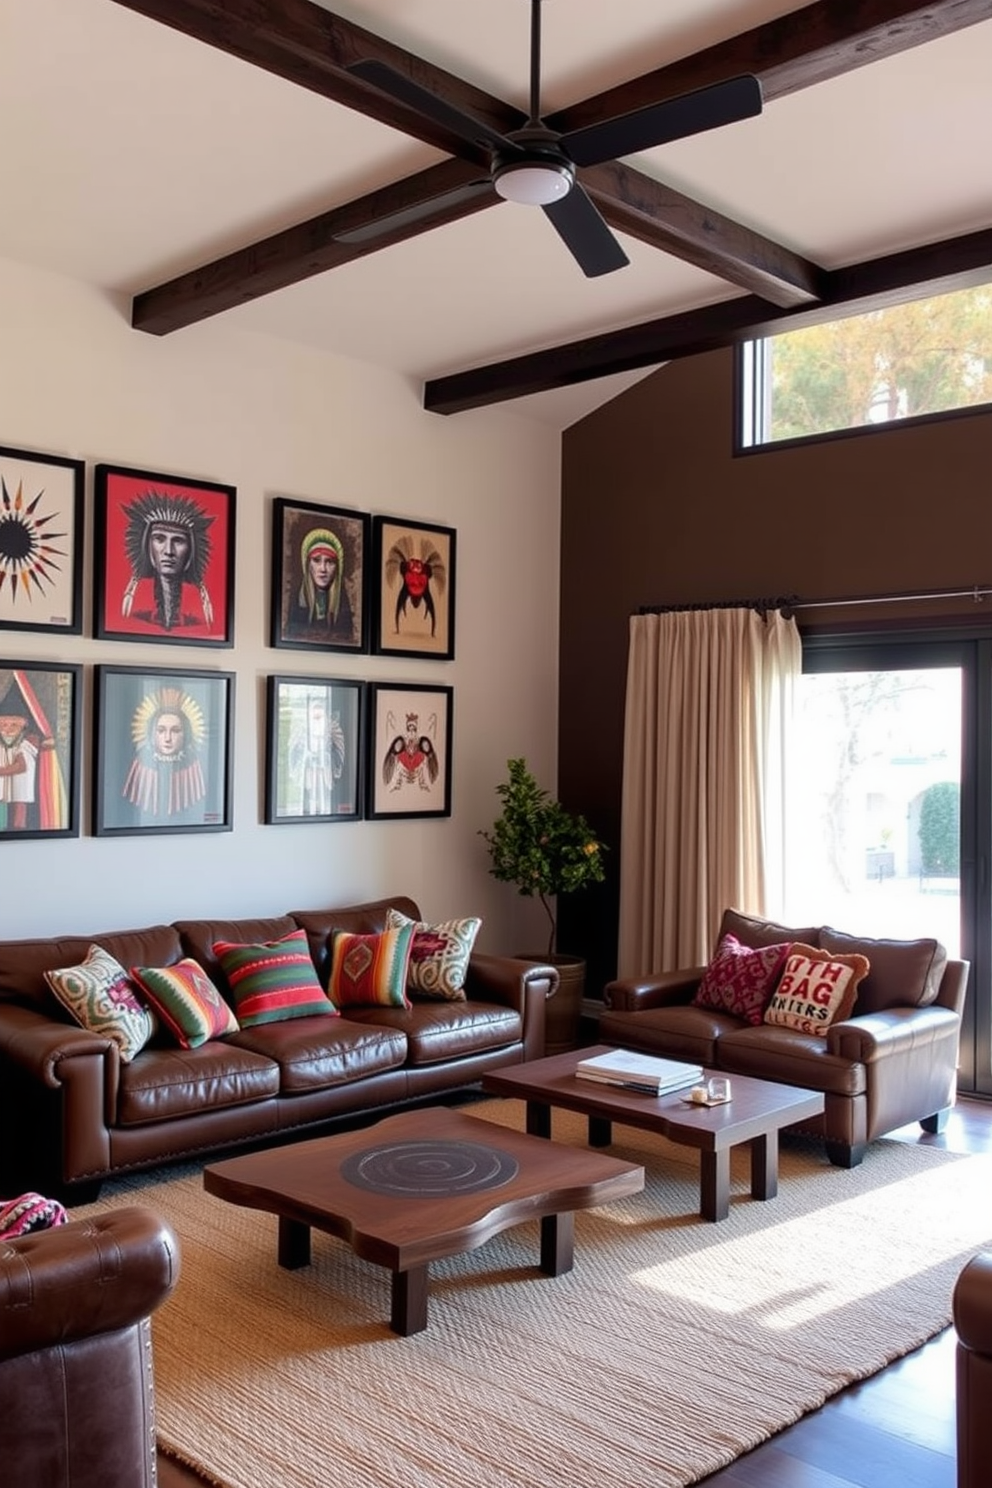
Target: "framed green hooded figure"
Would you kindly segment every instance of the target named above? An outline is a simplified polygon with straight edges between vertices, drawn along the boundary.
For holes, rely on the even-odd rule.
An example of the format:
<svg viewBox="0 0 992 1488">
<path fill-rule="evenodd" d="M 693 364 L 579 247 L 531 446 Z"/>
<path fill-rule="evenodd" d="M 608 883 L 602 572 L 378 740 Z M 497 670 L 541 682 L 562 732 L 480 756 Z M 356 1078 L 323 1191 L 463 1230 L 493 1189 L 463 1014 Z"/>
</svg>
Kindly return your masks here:
<svg viewBox="0 0 992 1488">
<path fill-rule="evenodd" d="M 271 644 L 276 647 L 310 650 L 365 652 L 368 648 L 368 565 L 370 515 L 350 510 L 278 497 L 273 502 L 273 563 L 271 613 Z"/>
</svg>

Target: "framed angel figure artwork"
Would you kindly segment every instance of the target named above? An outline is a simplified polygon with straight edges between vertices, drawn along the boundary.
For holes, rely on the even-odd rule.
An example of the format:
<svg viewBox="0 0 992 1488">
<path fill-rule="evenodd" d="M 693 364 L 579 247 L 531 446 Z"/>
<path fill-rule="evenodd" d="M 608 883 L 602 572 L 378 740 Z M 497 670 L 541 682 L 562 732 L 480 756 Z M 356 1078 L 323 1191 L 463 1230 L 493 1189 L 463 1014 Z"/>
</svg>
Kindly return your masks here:
<svg viewBox="0 0 992 1488">
<path fill-rule="evenodd" d="M 405 817 L 446 817 L 451 815 L 451 780 L 453 687 L 393 683 L 389 684 L 370 683 L 370 743 L 367 818 L 374 819 Z"/>
<path fill-rule="evenodd" d="M 274 647 L 316 651 L 361 653 L 368 650 L 368 581 L 371 519 L 368 514 L 341 508 L 279 497 L 273 500 L 272 588 L 271 593 L 271 643 Z"/>
<path fill-rule="evenodd" d="M 78 636 L 82 631 L 82 594 L 84 461 L 0 446 L 0 629 L 51 632 Z"/>
<path fill-rule="evenodd" d="M 97 638 L 215 647 L 233 647 L 235 528 L 235 488 L 229 485 L 101 464 L 95 470 L 95 598 L 94 633 Z"/>
<path fill-rule="evenodd" d="M 265 819 L 266 824 L 336 822 L 359 819 L 362 815 L 365 762 L 363 725 L 366 684 L 362 681 L 322 677 L 271 676 L 267 679 Z"/>
<path fill-rule="evenodd" d="M 445 660 L 454 658 L 456 529 L 423 522 L 413 522 L 396 517 L 378 516 L 374 518 L 374 559 L 377 587 L 373 649 L 376 654 L 401 655 Z"/>
</svg>

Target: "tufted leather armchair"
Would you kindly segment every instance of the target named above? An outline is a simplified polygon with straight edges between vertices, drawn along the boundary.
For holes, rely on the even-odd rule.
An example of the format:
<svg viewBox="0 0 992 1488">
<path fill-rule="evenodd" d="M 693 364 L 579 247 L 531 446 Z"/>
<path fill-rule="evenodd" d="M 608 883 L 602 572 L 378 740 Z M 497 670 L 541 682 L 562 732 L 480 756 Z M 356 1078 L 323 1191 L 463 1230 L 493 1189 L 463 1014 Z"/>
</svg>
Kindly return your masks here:
<svg viewBox="0 0 992 1488">
<path fill-rule="evenodd" d="M 148 1208 L 133 1206 L 0 1243 L 0 1483 L 11 1488 L 154 1488 L 157 1470 L 149 1314 L 171 1293 L 179 1274 L 179 1246 L 172 1229 Z"/>
<path fill-rule="evenodd" d="M 953 1297 L 953 1319 L 958 1338 L 956 1357 L 957 1488 L 988 1488 L 992 1458 L 992 1277 L 992 1253 L 984 1252 L 972 1257 L 958 1277 Z"/>
</svg>

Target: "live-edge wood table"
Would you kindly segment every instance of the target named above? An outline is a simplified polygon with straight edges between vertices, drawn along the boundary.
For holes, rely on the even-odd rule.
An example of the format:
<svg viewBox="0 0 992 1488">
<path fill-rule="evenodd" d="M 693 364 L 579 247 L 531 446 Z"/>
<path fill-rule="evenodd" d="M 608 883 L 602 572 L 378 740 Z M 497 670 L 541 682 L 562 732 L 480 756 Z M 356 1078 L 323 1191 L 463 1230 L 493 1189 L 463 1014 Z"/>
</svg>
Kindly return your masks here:
<svg viewBox="0 0 992 1488">
<path fill-rule="evenodd" d="M 554 1277 L 571 1270 L 574 1254 L 574 1213 L 642 1190 L 644 1168 L 597 1152 L 556 1144 L 465 1113 L 434 1106 L 391 1116 L 368 1128 L 251 1153 L 204 1167 L 203 1180 L 206 1191 L 226 1201 L 278 1215 L 278 1264 L 291 1269 L 309 1264 L 311 1227 L 342 1237 L 357 1255 L 391 1270 L 391 1328 L 406 1337 L 426 1327 L 429 1262 L 475 1249 L 499 1231 L 530 1219 L 541 1219 L 540 1270 Z"/>
<path fill-rule="evenodd" d="M 483 1089 L 491 1094 L 526 1100 L 526 1131 L 545 1139 L 551 1136 L 551 1111 L 556 1106 L 587 1115 L 590 1146 L 609 1145 L 613 1121 L 662 1134 L 677 1143 L 700 1150 L 700 1213 L 705 1220 L 722 1221 L 729 1213 L 731 1148 L 750 1143 L 752 1198 L 772 1200 L 778 1192 L 778 1146 L 780 1129 L 822 1114 L 825 1102 L 822 1093 L 734 1074 L 730 1078 L 733 1098 L 725 1104 L 707 1107 L 687 1103 L 687 1089 L 658 1097 L 580 1078 L 574 1072 L 580 1060 L 608 1052 L 608 1046 L 599 1045 L 495 1070 L 483 1077 Z"/>
</svg>

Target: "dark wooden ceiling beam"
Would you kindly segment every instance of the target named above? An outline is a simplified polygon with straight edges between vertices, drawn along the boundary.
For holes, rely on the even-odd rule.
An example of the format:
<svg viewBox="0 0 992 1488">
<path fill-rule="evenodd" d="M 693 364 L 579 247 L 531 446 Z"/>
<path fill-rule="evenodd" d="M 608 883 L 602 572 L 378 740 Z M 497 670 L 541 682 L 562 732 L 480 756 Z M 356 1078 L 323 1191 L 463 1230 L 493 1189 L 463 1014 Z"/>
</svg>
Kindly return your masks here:
<svg viewBox="0 0 992 1488">
<path fill-rule="evenodd" d="M 548 118 L 549 127 L 564 133 L 743 73 L 759 78 L 765 103 L 992 18 L 992 0 L 847 0 L 818 0 L 807 6 L 569 106 Z"/>
<path fill-rule="evenodd" d="M 216 260 L 135 297 L 132 306 L 132 327 L 161 336 L 323 272 L 500 201 L 494 194 L 466 201 L 461 192 L 478 180 L 479 170 L 470 162 L 450 158 L 434 166 Z M 361 233 L 377 224 L 374 238 L 364 240 Z M 384 219 L 393 219 L 396 225 L 384 231 Z M 400 221 L 408 212 L 414 220 Z"/>
<path fill-rule="evenodd" d="M 748 338 L 801 328 L 848 314 L 863 313 L 927 295 L 992 281 L 992 228 L 850 266 L 824 275 L 824 302 L 793 310 L 772 307 L 756 296 L 745 296 L 428 381 L 425 386 L 424 406 L 428 411 L 449 414 L 655 365 L 731 345 Z"/>
<path fill-rule="evenodd" d="M 794 252 L 655 180 L 614 161 L 581 171 L 581 182 L 608 222 L 615 228 L 780 306 L 789 307 L 820 299 L 822 269 Z"/>
</svg>

